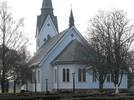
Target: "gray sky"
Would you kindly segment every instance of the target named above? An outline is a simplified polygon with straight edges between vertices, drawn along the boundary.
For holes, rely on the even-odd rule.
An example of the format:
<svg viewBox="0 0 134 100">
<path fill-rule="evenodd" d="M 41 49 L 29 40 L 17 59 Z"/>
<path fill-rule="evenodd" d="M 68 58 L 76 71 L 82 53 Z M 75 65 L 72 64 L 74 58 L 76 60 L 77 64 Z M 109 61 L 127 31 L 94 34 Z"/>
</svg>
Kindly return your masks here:
<svg viewBox="0 0 134 100">
<path fill-rule="evenodd" d="M 70 14 L 71 4 L 72 4 L 73 11 L 75 20 L 75 25 L 79 31 L 83 34 L 86 32 L 86 29 L 88 25 L 88 20 L 90 19 L 97 14 L 98 10 L 105 10 L 107 11 L 113 9 L 120 9 L 126 11 L 128 15 L 129 19 L 131 19 L 133 23 L 134 21 L 134 0 L 52 0 L 54 9 L 54 13 L 58 18 L 59 30 L 61 31 L 68 27 L 68 19 Z M 17 18 L 22 18 L 22 16 L 25 20 L 25 35 L 29 38 L 31 43 L 30 47 L 32 51 L 34 50 L 35 52 L 35 39 L 36 21 L 37 15 L 41 14 L 40 13 L 40 9 L 42 5 L 42 1 L 44 0 L 0 0 L 1 1 L 8 1 L 9 4 L 12 8 L 13 15 Z"/>
</svg>

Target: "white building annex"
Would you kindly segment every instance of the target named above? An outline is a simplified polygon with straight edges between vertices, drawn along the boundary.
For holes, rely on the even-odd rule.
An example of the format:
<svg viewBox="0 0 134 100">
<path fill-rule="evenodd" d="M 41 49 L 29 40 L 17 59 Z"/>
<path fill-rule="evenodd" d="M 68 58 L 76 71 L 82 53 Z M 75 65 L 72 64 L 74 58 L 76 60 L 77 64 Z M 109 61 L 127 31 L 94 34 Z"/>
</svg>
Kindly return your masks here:
<svg viewBox="0 0 134 100">
<path fill-rule="evenodd" d="M 34 57 L 30 60 L 29 65 L 34 68 L 33 70 L 35 77 L 34 77 L 36 82 L 34 84 L 34 82 L 30 84 L 29 89 L 31 91 L 35 91 L 35 88 L 37 88 L 37 91 L 46 92 L 44 91 L 63 90 L 72 90 L 75 83 L 75 89 L 78 90 L 98 89 L 99 87 L 98 81 L 96 79 L 92 70 L 88 70 L 91 66 L 87 65 L 85 57 L 82 56 L 82 52 L 86 52 L 86 45 L 88 45 L 88 43 L 75 26 L 74 21 L 73 13 L 71 9 L 71 11 L 69 19 L 69 27 L 63 31 L 61 32 L 58 31 L 58 23 L 57 18 L 58 17 L 54 16 L 52 2 L 51 0 L 43 0 L 42 8 L 41 9 L 41 13 L 37 18 L 36 40 L 36 43 L 37 51 Z M 112 83 L 110 75 L 108 75 L 104 84 L 104 88 L 107 89 L 114 89 L 114 84 Z M 128 80 L 127 74 L 124 74 L 123 77 L 122 82 L 119 88 L 123 89 L 127 89 L 128 85 L 127 79 Z M 92 59 L 94 52 L 91 48 L 90 53 Z"/>
</svg>

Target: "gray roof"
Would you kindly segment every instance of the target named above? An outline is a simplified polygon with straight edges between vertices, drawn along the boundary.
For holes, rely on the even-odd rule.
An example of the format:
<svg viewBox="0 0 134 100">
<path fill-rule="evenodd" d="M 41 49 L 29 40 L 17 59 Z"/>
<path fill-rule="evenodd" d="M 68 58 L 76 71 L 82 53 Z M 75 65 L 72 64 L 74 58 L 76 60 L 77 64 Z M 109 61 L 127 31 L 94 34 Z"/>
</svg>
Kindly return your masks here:
<svg viewBox="0 0 134 100">
<path fill-rule="evenodd" d="M 51 63 L 55 65 L 59 64 L 63 64 L 76 63 L 85 63 L 83 64 L 88 63 L 89 59 L 89 57 L 85 55 L 94 54 L 94 50 L 90 49 L 91 50 L 87 49 L 87 47 L 83 45 L 79 42 L 80 41 L 74 40 L 63 50 L 63 52 Z M 91 55 L 90 60 L 94 60 L 91 58 L 95 58 L 92 56 Z"/>
<path fill-rule="evenodd" d="M 44 59 L 51 50 L 59 41 L 65 34 L 69 29 L 67 29 L 65 30 L 59 34 L 51 38 L 37 51 L 35 55 L 29 62 L 29 64 L 30 66 L 39 65 L 39 64 L 43 59 L 43 57 Z"/>
<path fill-rule="evenodd" d="M 50 0 L 43 0 L 42 7 L 43 8 L 53 8 L 52 3 L 52 1 Z"/>
<path fill-rule="evenodd" d="M 46 13 L 45 15 L 41 15 L 37 16 L 37 28 L 40 33 L 40 31 L 48 15 Z M 54 24 L 57 31 L 60 31 L 58 29 L 57 16 L 51 15 L 50 16 Z M 37 36 L 37 33 L 36 34 Z"/>
</svg>

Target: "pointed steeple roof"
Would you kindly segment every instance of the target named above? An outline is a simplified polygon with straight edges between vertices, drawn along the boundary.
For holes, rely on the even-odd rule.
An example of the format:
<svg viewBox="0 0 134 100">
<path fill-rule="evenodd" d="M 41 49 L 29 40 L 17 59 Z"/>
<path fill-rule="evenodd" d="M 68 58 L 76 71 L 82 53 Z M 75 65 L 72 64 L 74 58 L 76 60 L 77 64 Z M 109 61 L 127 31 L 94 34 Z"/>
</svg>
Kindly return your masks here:
<svg viewBox="0 0 134 100">
<path fill-rule="evenodd" d="M 74 18 L 72 8 L 71 10 L 69 20 L 69 27 L 70 29 L 73 25 L 74 27 Z"/>
<path fill-rule="evenodd" d="M 43 0 L 42 7 L 41 11 L 42 9 L 42 15 L 47 14 L 48 15 L 49 14 L 53 14 L 53 8 L 52 1 L 50 0 Z"/>
<path fill-rule="evenodd" d="M 58 32 L 58 25 L 57 18 L 58 17 L 54 16 L 53 9 L 52 0 L 43 0 L 42 4 L 41 13 L 37 18 L 37 32 L 39 32 L 35 34 L 37 35 L 39 33 L 48 15 L 50 15 L 51 18 L 55 26 L 55 27 L 57 30 Z"/>
<path fill-rule="evenodd" d="M 51 8 L 52 9 L 53 8 L 51 0 L 43 0 L 42 7 L 43 8 Z"/>
</svg>

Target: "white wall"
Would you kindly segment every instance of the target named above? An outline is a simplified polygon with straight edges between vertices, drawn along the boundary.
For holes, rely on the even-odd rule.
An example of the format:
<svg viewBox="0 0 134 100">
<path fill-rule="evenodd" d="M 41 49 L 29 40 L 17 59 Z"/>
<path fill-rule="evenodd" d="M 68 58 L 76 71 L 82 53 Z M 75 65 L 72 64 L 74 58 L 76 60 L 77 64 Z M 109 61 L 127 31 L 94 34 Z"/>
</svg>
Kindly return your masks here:
<svg viewBox="0 0 134 100">
<path fill-rule="evenodd" d="M 58 33 L 52 20 L 50 16 L 49 14 L 45 21 L 39 33 L 38 32 L 38 36 L 36 38 L 36 46 L 38 50 L 45 42 L 44 39 L 48 40 L 46 39 L 49 39 L 47 37 L 48 35 L 52 37 L 56 35 L 57 33 L 58 35 Z"/>
<path fill-rule="evenodd" d="M 87 89 L 98 88 L 99 86 L 97 82 L 95 83 L 92 82 L 92 74 L 91 72 L 87 72 L 86 75 L 87 75 L 87 79 L 85 83 L 79 82 L 77 81 L 78 79 L 77 72 L 78 74 L 78 68 L 83 67 L 83 65 L 79 65 L 75 64 L 71 65 L 57 66 L 56 68 L 58 69 L 58 73 L 59 75 L 58 80 L 59 80 L 57 84 L 55 84 L 54 79 L 54 69 L 52 65 L 51 64 L 51 63 L 64 49 L 72 40 L 76 39 L 81 42 L 82 42 L 81 38 L 80 37 L 73 28 L 72 30 L 69 30 L 64 36 L 53 48 L 42 61 L 39 66 L 40 66 L 41 74 L 41 91 L 46 91 L 46 83 L 45 79 L 48 79 L 48 90 L 51 91 L 54 89 L 57 89 L 57 87 L 63 89 L 65 88 L 68 89 L 72 88 L 73 85 L 72 80 L 73 82 L 72 78 L 72 74 L 71 73 L 75 72 L 76 73 L 76 88 L 81 89 Z M 70 71 L 70 82 L 68 83 L 63 83 L 62 80 L 62 71 L 60 70 L 65 67 L 69 67 L 71 72 Z M 122 77 L 125 79 L 122 85 L 120 86 L 124 87 L 127 86 L 126 76 Z M 106 84 L 108 83 L 104 84 L 104 88 L 113 87 L 113 84 Z M 71 34 L 74 34 L 74 37 L 71 36 Z"/>
<path fill-rule="evenodd" d="M 44 59 L 40 64 L 41 65 L 39 65 L 41 69 L 41 74 L 42 72 L 41 77 L 41 89 L 42 91 L 46 91 L 46 86 L 45 79 L 48 79 L 48 82 L 49 86 L 48 87 L 50 91 L 53 89 L 53 66 L 52 68 L 51 63 L 64 49 L 72 40 L 77 39 L 79 42 L 80 40 L 80 38 L 76 35 L 77 33 L 72 29 L 73 30 L 69 30 L 68 33 L 65 34 L 63 38 L 58 42 L 60 43 L 57 43 Z M 74 35 L 74 37 L 71 36 L 72 32 Z"/>
<path fill-rule="evenodd" d="M 86 68 L 87 70 L 87 66 L 86 65 L 74 64 L 70 64 L 66 65 L 58 65 L 53 68 L 58 70 L 57 71 L 58 73 L 57 72 L 58 78 L 57 83 L 54 82 L 54 89 L 72 89 L 73 87 L 73 80 L 72 73 L 75 73 L 75 88 L 78 89 L 98 89 L 99 87 L 99 83 L 97 82 L 99 81 L 93 82 L 93 76 L 92 71 L 86 71 L 86 82 L 78 82 L 78 72 L 79 68 Z M 62 74 L 63 68 L 69 68 L 70 70 L 70 82 L 63 82 L 63 79 L 62 81 L 63 77 L 62 77 L 63 75 Z M 119 88 L 122 89 L 120 88 L 124 89 L 127 89 L 127 81 L 128 77 L 127 79 L 127 74 L 124 74 L 122 80 L 122 82 Z M 107 82 L 107 80 L 105 80 L 104 87 L 106 89 L 114 89 L 114 84 L 111 82 Z M 54 74 L 54 71 L 53 72 Z"/>
</svg>

